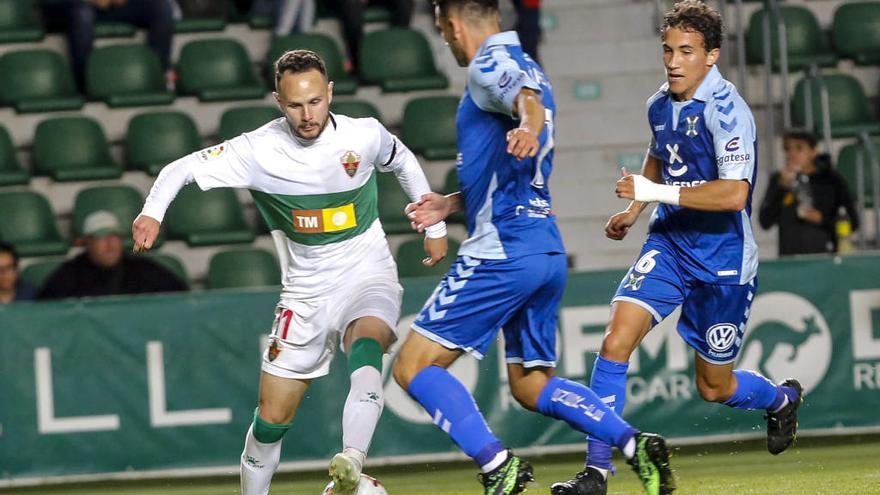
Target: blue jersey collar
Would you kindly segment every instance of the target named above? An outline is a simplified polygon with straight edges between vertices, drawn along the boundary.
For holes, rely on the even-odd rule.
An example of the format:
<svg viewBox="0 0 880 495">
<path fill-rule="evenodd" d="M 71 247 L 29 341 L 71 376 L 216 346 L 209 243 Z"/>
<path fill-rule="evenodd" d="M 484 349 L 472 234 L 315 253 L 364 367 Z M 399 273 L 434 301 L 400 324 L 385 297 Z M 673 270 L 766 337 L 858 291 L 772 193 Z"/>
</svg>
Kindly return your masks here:
<svg viewBox="0 0 880 495">
<path fill-rule="evenodd" d="M 698 100 L 704 102 L 708 101 L 711 97 L 719 83 L 724 80 L 717 66 L 713 65 L 709 72 L 699 86 L 692 99 Z M 661 86 L 660 91 L 669 94 L 669 83 L 667 82 Z"/>
<path fill-rule="evenodd" d="M 477 56 L 483 55 L 490 48 L 494 46 L 505 45 L 514 45 L 518 46 L 521 44 L 518 35 L 516 31 L 503 31 L 489 36 L 483 43 L 477 53 Z"/>
</svg>

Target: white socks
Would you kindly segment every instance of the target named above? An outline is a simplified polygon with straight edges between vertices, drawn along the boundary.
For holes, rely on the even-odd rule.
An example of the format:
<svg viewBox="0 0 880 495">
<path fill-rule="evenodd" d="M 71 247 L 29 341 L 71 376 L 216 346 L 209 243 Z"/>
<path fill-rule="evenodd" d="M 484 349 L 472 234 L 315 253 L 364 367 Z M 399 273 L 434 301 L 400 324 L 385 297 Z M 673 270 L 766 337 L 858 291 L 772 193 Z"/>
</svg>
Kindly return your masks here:
<svg viewBox="0 0 880 495">
<path fill-rule="evenodd" d="M 503 464 L 507 460 L 508 456 L 508 450 L 503 450 L 494 456 L 495 457 L 489 462 L 481 467 L 481 471 L 484 473 L 488 473 L 494 470 Z"/>
<path fill-rule="evenodd" d="M 268 495 L 272 476 L 280 463 L 281 446 L 282 440 L 267 444 L 258 442 L 253 435 L 253 423 L 247 433 L 244 451 L 241 456 L 241 489 L 242 495 Z"/>
<path fill-rule="evenodd" d="M 353 448 L 364 454 L 368 452 L 372 438 L 384 406 L 384 394 L 381 375 L 377 369 L 370 365 L 360 367 L 351 374 L 350 378 L 351 388 L 345 403 L 342 422 L 343 430 L 343 445 L 346 449 Z"/>
<path fill-rule="evenodd" d="M 634 435 L 626 444 L 622 450 L 622 454 L 623 453 L 627 459 L 631 459 L 635 455 L 636 445 L 636 438 Z"/>
</svg>

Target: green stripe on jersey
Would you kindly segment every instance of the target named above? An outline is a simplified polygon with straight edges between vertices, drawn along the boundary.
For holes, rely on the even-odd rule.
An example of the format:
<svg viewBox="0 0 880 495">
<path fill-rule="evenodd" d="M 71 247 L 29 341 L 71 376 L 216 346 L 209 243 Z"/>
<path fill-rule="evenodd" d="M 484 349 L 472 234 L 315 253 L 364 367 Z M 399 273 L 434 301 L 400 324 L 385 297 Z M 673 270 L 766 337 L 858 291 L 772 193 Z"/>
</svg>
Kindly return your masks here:
<svg viewBox="0 0 880 495">
<path fill-rule="evenodd" d="M 376 174 L 372 173 L 370 177 L 364 185 L 358 188 L 343 192 L 309 195 L 283 195 L 251 190 L 255 204 L 270 230 L 282 230 L 291 241 L 301 244 L 313 246 L 330 244 L 350 239 L 365 232 L 378 217 Z M 325 226 L 321 210 L 342 208 L 353 204 L 356 225 L 345 227 L 351 222 L 339 223 L 344 226 L 335 228 L 329 224 Z M 295 211 L 309 215 L 305 219 L 300 215 L 294 215 Z"/>
</svg>

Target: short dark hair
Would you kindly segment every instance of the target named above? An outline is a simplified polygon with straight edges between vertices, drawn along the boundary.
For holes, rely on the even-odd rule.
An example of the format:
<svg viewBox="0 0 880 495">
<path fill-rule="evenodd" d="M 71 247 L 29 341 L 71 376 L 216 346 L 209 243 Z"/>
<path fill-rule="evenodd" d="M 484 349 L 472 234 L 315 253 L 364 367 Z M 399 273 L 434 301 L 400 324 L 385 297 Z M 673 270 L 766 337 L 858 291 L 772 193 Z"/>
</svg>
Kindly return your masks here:
<svg viewBox="0 0 880 495">
<path fill-rule="evenodd" d="M 682 0 L 675 3 L 672 10 L 666 13 L 661 28 L 661 35 L 665 37 L 666 31 L 670 28 L 677 28 L 684 31 L 699 32 L 703 37 L 703 43 L 707 52 L 717 48 L 721 48 L 723 36 L 723 22 L 719 12 L 699 0 Z"/>
<path fill-rule="evenodd" d="M 13 245 L 5 242 L 0 242 L 0 253 L 9 253 L 13 260 L 13 265 L 16 269 L 19 264 L 19 256 L 16 250 Z"/>
<path fill-rule="evenodd" d="M 282 77 L 286 72 L 301 73 L 311 70 L 318 70 L 326 79 L 327 73 L 324 62 L 318 54 L 310 50 L 299 49 L 285 52 L 275 61 L 275 82 L 277 87 Z"/>
<path fill-rule="evenodd" d="M 450 11 L 455 10 L 465 10 L 469 13 L 477 14 L 479 16 L 484 16 L 491 13 L 497 13 L 499 10 L 499 0 L 433 0 L 433 4 L 438 7 L 441 15 L 448 16 Z"/>
<path fill-rule="evenodd" d="M 792 139 L 806 142 L 812 148 L 816 148 L 818 144 L 818 137 L 816 133 L 806 128 L 791 128 L 784 131 L 783 135 L 783 139 Z"/>
</svg>

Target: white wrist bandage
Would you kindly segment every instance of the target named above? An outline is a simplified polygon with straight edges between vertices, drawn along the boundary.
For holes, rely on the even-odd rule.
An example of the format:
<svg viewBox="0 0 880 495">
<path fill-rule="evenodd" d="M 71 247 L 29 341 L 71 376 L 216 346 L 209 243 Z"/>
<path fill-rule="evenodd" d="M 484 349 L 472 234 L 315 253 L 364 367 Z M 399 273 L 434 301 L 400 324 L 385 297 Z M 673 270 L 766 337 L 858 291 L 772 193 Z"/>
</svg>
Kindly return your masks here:
<svg viewBox="0 0 880 495">
<path fill-rule="evenodd" d="M 436 224 L 425 228 L 425 233 L 426 237 L 433 239 L 437 239 L 445 237 L 447 234 L 447 230 L 446 225 L 444 221 L 441 221 Z"/>
<path fill-rule="evenodd" d="M 680 186 L 675 186 L 658 184 L 648 179 L 641 175 L 633 175 L 634 191 L 635 200 L 641 202 L 658 202 L 678 206 L 680 199 Z"/>
</svg>

